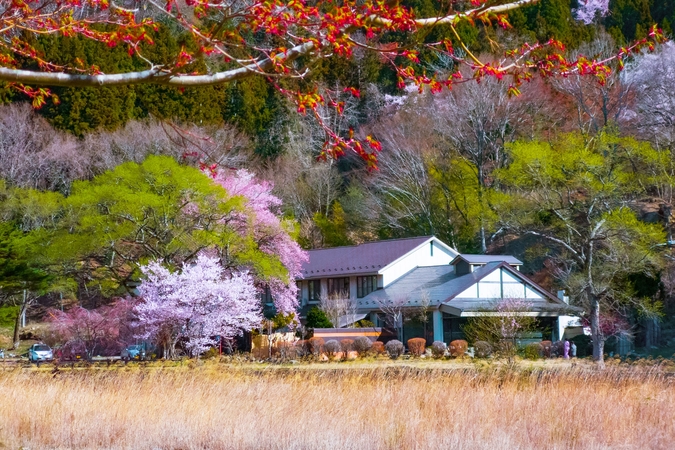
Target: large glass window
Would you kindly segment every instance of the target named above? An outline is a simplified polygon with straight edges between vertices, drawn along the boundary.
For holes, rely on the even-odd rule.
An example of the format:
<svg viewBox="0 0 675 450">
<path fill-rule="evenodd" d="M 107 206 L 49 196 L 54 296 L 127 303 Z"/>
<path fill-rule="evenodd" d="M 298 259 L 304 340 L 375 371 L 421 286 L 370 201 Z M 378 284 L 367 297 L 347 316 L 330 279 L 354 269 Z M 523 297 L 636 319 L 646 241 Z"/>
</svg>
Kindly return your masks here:
<svg viewBox="0 0 675 450">
<path fill-rule="evenodd" d="M 349 277 L 344 277 L 342 278 L 332 278 L 328 279 L 328 295 L 335 294 L 342 294 L 350 296 Z"/>
<path fill-rule="evenodd" d="M 320 280 L 308 280 L 308 302 L 319 302 L 320 300 L 321 291 Z"/>
<path fill-rule="evenodd" d="M 361 276 L 357 277 L 357 298 L 362 298 L 377 289 L 377 278 L 376 274 L 371 276 Z"/>
</svg>

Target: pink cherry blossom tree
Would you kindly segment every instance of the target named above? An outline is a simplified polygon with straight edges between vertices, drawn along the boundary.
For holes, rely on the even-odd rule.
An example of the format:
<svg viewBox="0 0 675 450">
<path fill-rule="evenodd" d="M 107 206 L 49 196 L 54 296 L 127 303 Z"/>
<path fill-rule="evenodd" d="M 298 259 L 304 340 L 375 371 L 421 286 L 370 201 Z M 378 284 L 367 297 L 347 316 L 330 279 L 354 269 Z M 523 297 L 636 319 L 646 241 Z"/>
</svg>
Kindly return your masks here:
<svg viewBox="0 0 675 450">
<path fill-rule="evenodd" d="M 255 327 L 261 322 L 262 318 L 258 296 L 253 277 L 247 272 L 226 271 L 220 263 L 219 258 L 200 254 L 192 264 L 184 264 L 181 271 L 172 272 L 158 262 L 152 262 L 140 268 L 146 278 L 139 288 L 140 298 L 135 308 L 140 330 L 137 337 L 145 339 L 152 339 L 164 347 L 164 357 L 174 357 L 176 344 L 181 340 L 191 355 L 197 355 L 216 343 L 216 337 L 231 338 Z"/>
<path fill-rule="evenodd" d="M 133 307 L 133 301 L 125 299 L 119 299 L 115 303 L 92 310 L 86 309 L 80 306 L 76 306 L 66 311 L 54 309 L 48 311 L 46 317 L 49 327 L 50 334 L 48 338 L 51 343 L 83 347 L 88 356 L 101 355 L 112 355 L 117 354 L 125 344 L 129 343 L 132 338 L 129 327 L 131 323 L 131 311 Z"/>
<path fill-rule="evenodd" d="M 259 250 L 270 256 L 276 257 L 283 268 L 283 274 L 267 274 L 260 277 L 259 288 L 264 288 L 263 283 L 270 288 L 277 311 L 284 314 L 294 312 L 298 305 L 296 279 L 301 277 L 302 263 L 308 260 L 308 256 L 292 237 L 293 223 L 282 218 L 280 208 L 282 203 L 280 199 L 271 193 L 273 185 L 266 181 L 260 181 L 251 173 L 245 170 L 224 170 L 212 171 L 213 179 L 218 183 L 232 196 L 242 196 L 245 200 L 245 212 L 239 213 L 229 223 L 242 235 L 250 234 L 256 242 Z"/>
</svg>

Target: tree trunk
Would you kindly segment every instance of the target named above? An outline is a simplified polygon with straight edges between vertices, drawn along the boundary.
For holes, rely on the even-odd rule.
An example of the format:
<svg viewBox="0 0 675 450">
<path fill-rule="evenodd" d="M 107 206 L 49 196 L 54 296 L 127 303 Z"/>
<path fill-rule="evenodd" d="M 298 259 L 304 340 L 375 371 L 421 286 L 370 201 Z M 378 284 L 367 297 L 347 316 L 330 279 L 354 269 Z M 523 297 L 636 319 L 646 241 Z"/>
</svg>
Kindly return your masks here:
<svg viewBox="0 0 675 450">
<path fill-rule="evenodd" d="M 603 367 L 604 364 L 604 346 L 605 340 L 600 325 L 600 308 L 599 301 L 595 295 L 589 293 L 589 299 L 591 303 L 590 315 L 591 335 L 593 347 L 593 360 Z"/>
<path fill-rule="evenodd" d="M 12 349 L 16 350 L 20 343 L 20 331 L 22 319 L 23 316 L 26 312 L 28 305 L 29 300 L 26 291 L 24 290 L 22 301 L 19 308 L 15 322 L 13 334 L 13 345 Z"/>
<path fill-rule="evenodd" d="M 17 315 L 14 326 L 13 337 L 13 345 L 12 349 L 15 350 L 17 349 L 20 343 L 19 334 L 20 336 L 20 329 L 22 312 L 22 308 L 20 308 Z"/>
</svg>

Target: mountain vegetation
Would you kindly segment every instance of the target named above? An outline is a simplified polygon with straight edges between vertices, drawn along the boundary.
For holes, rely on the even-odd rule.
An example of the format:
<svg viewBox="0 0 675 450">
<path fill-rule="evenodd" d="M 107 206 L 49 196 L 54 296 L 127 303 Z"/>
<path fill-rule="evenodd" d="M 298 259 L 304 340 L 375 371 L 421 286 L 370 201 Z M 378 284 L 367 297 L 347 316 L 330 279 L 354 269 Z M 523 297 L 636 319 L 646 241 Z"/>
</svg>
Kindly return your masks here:
<svg viewBox="0 0 675 450">
<path fill-rule="evenodd" d="M 509 252 L 525 258 L 527 271 L 549 289 L 565 289 L 576 304 L 584 306 L 594 334 L 594 357 L 601 358 L 604 340 L 628 320 L 634 325 L 675 312 L 675 266 L 671 257 L 675 135 L 675 45 L 661 42 L 661 32 L 670 37 L 675 21 L 673 0 L 613 0 L 608 2 L 530 1 L 519 5 L 461 1 L 449 11 L 443 2 L 414 0 L 406 2 L 366 2 L 362 5 L 293 3 L 280 15 L 281 2 L 255 2 L 236 20 L 224 15 L 225 3 L 194 2 L 191 12 L 201 19 L 191 26 L 182 6 L 169 2 L 163 14 L 153 8 L 132 10 L 94 5 L 81 17 L 69 19 L 62 9 L 49 10 L 54 23 L 42 23 L 28 4 L 16 10 L 19 17 L 0 33 L 16 33 L 0 47 L 0 248 L 0 300 L 20 305 L 19 314 L 38 301 L 97 308 L 147 288 L 140 283 L 151 273 L 164 275 L 164 282 L 189 276 L 192 265 L 218 258 L 209 270 L 232 283 L 252 304 L 269 291 L 279 312 L 288 314 L 297 306 L 296 278 L 307 249 L 358 243 L 369 240 L 433 234 L 463 252 Z M 213 334 L 234 335 L 222 319 L 218 324 L 199 322 L 199 333 L 175 325 L 167 343 L 186 338 L 197 352 Z M 246 309 L 232 298 L 251 325 L 259 310 Z M 160 304 L 148 316 L 167 318 Z M 146 335 L 157 335 L 165 323 L 159 324 Z"/>
</svg>

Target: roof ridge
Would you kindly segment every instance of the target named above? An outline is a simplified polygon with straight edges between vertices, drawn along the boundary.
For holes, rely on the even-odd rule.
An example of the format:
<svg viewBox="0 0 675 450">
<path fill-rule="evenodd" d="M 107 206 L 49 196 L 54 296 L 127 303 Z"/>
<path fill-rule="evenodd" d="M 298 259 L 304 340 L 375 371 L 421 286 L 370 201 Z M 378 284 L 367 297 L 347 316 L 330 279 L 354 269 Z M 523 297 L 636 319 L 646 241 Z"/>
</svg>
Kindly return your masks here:
<svg viewBox="0 0 675 450">
<path fill-rule="evenodd" d="M 430 235 L 426 236 L 422 236 L 402 238 L 387 239 L 372 241 L 365 242 L 358 244 L 349 245 L 332 247 L 313 249 L 305 250 L 309 252 L 315 251 L 332 250 L 346 248 L 355 248 L 363 245 L 372 244 L 391 242 L 398 241 L 402 241 L 418 239 L 426 239 L 435 238 L 435 235 Z"/>
</svg>

